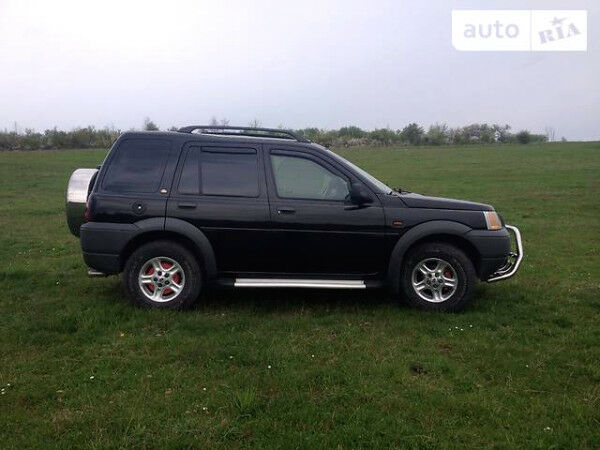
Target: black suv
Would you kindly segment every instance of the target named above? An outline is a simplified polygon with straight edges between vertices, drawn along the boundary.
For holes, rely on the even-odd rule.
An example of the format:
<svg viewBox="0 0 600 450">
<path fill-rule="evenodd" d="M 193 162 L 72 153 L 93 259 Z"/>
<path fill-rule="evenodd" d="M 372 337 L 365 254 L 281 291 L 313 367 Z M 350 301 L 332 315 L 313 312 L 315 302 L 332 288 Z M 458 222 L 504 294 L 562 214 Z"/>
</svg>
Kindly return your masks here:
<svg viewBox="0 0 600 450">
<path fill-rule="evenodd" d="M 138 305 L 175 309 L 192 305 L 207 282 L 238 287 L 346 288 L 361 289 L 386 285 L 397 295 L 401 295 L 409 304 L 425 309 L 455 311 L 464 307 L 472 295 L 477 279 L 488 281 L 507 279 L 517 271 L 523 254 L 519 230 L 506 224 L 490 205 L 428 196 L 395 190 L 333 152 L 291 132 L 265 128 L 190 126 L 175 132 L 127 132 L 118 138 L 99 169 L 78 169 L 72 174 L 67 192 L 67 215 L 71 232 L 80 236 L 84 259 L 93 275 L 124 274 L 124 281 L 132 301 Z M 514 233 L 514 246 L 509 231 Z"/>
</svg>

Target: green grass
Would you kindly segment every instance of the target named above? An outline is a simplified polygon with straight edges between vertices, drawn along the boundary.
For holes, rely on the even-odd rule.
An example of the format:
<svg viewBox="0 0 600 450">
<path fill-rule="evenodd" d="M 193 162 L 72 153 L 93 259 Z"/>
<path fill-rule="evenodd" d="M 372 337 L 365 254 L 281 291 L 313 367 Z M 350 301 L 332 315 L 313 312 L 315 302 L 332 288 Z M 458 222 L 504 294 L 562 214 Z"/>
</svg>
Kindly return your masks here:
<svg viewBox="0 0 600 450">
<path fill-rule="evenodd" d="M 0 333 L 0 445 L 5 448 L 40 447 L 199 447 L 355 448 L 359 447 L 600 448 L 600 143 L 569 143 L 538 146 L 507 146 L 405 149 L 352 149 L 339 152 L 394 186 L 419 192 L 490 203 L 523 232 L 526 256 L 518 276 L 506 282 L 478 287 L 476 301 L 461 315 L 425 313 L 397 306 L 383 291 L 347 292 L 213 290 L 196 309 L 186 312 L 144 311 L 129 306 L 118 278 L 87 279 L 77 240 L 68 234 L 63 211 L 64 191 L 69 172 L 78 167 L 93 167 L 103 159 L 105 151 L 57 151 L 0 153 L 0 279 L 2 287 Z"/>
</svg>

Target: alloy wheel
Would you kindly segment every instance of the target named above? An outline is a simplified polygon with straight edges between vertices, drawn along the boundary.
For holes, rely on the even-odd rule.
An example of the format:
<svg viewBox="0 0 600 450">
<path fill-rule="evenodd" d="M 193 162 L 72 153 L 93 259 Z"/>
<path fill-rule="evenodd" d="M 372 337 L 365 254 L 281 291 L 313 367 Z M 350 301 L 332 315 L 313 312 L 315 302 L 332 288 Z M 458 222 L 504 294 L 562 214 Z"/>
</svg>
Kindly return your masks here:
<svg viewBox="0 0 600 450">
<path fill-rule="evenodd" d="M 458 284 L 457 272 L 449 262 L 438 258 L 427 258 L 418 263 L 413 270 L 411 279 L 413 288 L 419 297 L 429 302 L 436 303 L 440 303 L 449 299 L 456 291 Z"/>
<path fill-rule="evenodd" d="M 141 290 L 146 297 L 155 302 L 169 302 L 179 296 L 183 289 L 185 284 L 185 275 L 183 269 L 179 263 L 171 258 L 161 256 L 152 258 L 145 262 L 140 270 L 138 277 L 138 283 Z"/>
</svg>

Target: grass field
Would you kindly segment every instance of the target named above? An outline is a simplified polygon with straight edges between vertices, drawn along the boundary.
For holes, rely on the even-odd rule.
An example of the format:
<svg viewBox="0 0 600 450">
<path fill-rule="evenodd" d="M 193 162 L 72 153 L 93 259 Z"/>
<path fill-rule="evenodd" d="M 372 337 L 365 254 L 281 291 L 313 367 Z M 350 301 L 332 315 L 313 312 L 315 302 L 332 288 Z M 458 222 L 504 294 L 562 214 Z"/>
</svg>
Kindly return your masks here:
<svg viewBox="0 0 600 450">
<path fill-rule="evenodd" d="M 452 447 L 487 448 L 600 448 L 600 142 L 525 146 L 403 149 L 352 149 L 339 152 L 392 185 L 419 192 L 490 203 L 523 232 L 526 256 L 519 274 L 508 282 L 479 286 L 476 301 L 462 314 L 423 313 L 398 306 L 385 292 L 239 291 L 209 291 L 195 310 L 184 312 L 145 311 L 130 307 L 118 278 L 88 279 L 77 242 L 67 231 L 63 209 L 65 187 L 70 172 L 77 167 L 93 167 L 103 159 L 105 151 L 57 151 L 0 153 L 0 279 L 2 283 L 0 334 L 0 448 L 43 447 L 196 447 L 363 448 L 384 447 L 417 448 Z"/>
</svg>

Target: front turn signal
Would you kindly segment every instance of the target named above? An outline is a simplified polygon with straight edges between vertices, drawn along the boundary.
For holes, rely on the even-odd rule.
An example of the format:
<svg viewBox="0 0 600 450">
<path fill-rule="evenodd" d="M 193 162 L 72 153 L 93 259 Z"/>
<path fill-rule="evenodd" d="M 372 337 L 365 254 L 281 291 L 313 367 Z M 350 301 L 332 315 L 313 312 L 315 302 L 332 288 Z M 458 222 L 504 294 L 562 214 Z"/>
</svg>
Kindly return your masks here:
<svg viewBox="0 0 600 450">
<path fill-rule="evenodd" d="M 499 215 L 494 211 L 483 211 L 488 231 L 489 230 L 499 230 L 502 228 L 502 224 Z"/>
</svg>

